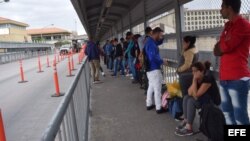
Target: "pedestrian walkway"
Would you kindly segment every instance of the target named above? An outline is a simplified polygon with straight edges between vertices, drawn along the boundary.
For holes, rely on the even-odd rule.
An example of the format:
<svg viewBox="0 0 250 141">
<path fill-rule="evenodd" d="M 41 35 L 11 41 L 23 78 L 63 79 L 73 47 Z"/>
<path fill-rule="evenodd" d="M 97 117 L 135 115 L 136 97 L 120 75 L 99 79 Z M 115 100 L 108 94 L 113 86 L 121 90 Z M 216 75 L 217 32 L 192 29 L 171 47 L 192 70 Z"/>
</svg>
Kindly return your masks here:
<svg viewBox="0 0 250 141">
<path fill-rule="evenodd" d="M 126 77 L 121 76 L 116 78 L 107 75 L 107 77 L 103 79 L 105 83 L 93 85 L 93 91 L 91 95 L 91 107 L 92 115 L 90 119 L 90 135 L 91 141 L 185 141 L 206 140 L 202 134 L 197 134 L 192 136 L 186 137 L 179 137 L 174 134 L 175 128 L 178 124 L 171 116 L 168 112 L 160 115 L 156 114 L 155 110 L 150 111 L 146 111 L 145 103 L 146 97 L 143 90 L 139 89 L 139 85 L 132 84 L 130 80 Z M 197 131 L 198 119 L 196 124 L 195 131 Z"/>
</svg>

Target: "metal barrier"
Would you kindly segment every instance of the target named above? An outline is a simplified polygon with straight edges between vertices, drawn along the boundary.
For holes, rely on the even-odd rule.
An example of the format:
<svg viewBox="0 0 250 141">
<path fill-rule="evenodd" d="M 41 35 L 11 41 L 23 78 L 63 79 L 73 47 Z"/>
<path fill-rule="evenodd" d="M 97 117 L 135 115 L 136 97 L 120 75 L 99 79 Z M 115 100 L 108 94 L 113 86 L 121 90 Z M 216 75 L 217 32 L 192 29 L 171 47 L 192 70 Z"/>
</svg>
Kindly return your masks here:
<svg viewBox="0 0 250 141">
<path fill-rule="evenodd" d="M 33 52 L 27 51 L 29 52 L 21 52 L 5 53 L 1 54 L 0 52 L 0 64 L 11 63 L 9 62 L 17 61 L 21 59 L 27 59 L 31 58 L 36 57 L 38 56 L 38 52 L 36 51 L 37 52 Z M 41 56 L 53 53 L 50 51 L 39 51 L 39 55 Z"/>
<path fill-rule="evenodd" d="M 85 58 L 84 62 L 81 66 L 71 85 L 64 98 L 61 102 L 57 110 L 43 135 L 42 140 L 43 141 L 52 141 L 56 140 L 63 141 L 87 141 L 88 139 L 88 132 L 89 114 L 89 110 L 90 88 L 90 70 L 89 65 L 86 58 Z"/>
</svg>

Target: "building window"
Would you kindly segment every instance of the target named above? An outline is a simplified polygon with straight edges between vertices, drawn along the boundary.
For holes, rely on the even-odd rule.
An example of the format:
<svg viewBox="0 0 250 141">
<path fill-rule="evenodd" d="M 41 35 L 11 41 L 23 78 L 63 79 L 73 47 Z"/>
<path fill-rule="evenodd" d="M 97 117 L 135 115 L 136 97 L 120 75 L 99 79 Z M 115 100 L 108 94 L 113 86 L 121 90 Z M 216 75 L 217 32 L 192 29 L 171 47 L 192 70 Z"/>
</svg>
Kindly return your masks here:
<svg viewBox="0 0 250 141">
<path fill-rule="evenodd" d="M 54 35 L 54 40 L 58 40 L 62 39 L 61 35 L 56 35 L 55 37 Z"/>
</svg>

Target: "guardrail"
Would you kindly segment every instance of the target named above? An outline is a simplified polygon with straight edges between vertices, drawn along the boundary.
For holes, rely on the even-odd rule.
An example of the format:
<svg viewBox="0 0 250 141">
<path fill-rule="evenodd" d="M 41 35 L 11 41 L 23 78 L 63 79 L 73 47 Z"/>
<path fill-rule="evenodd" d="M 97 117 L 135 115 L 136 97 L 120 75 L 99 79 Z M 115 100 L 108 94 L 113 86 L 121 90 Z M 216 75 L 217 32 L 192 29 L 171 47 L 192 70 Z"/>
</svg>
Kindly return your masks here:
<svg viewBox="0 0 250 141">
<path fill-rule="evenodd" d="M 22 51 L 24 52 L 19 52 L 7 53 L 3 53 L 1 54 L 0 52 L 0 64 L 11 63 L 9 62 L 17 61 L 21 59 L 27 59 L 31 58 L 36 57 L 38 56 L 38 52 L 37 51 L 33 52 L 30 51 L 26 52 Z M 53 53 L 50 51 L 39 51 L 39 55 L 41 56 Z"/>
<path fill-rule="evenodd" d="M 161 57 L 166 58 L 168 59 L 169 65 L 163 67 L 163 71 L 164 81 L 168 83 L 171 83 L 176 80 L 178 81 L 178 75 L 176 74 L 176 70 L 178 65 L 177 50 L 175 49 L 160 49 L 160 51 Z M 215 73 L 213 74 L 217 77 L 215 78 L 218 78 L 219 58 L 214 56 L 212 51 L 199 51 L 199 61 L 207 61 L 207 60 L 211 62 L 212 64 L 211 66 Z"/>
<path fill-rule="evenodd" d="M 56 140 L 63 141 L 88 141 L 89 110 L 90 88 L 90 69 L 87 60 L 85 57 L 84 62 L 81 66 L 70 87 L 65 96 L 61 102 L 57 110 L 42 137 L 41 141 L 52 141 Z"/>
</svg>

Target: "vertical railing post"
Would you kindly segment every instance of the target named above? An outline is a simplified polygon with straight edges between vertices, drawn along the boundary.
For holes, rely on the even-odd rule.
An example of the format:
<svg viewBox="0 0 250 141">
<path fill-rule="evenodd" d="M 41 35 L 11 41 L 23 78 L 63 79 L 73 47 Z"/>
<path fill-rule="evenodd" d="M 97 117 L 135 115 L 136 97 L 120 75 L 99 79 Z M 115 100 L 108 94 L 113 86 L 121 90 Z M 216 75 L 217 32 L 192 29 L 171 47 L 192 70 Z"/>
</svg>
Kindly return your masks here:
<svg viewBox="0 0 250 141">
<path fill-rule="evenodd" d="M 75 141 L 79 141 L 78 130 L 77 130 L 76 115 L 74 105 L 73 96 L 72 99 L 69 106 L 70 106 L 71 111 L 72 125 L 73 123 L 72 127 L 73 125 L 73 130 L 74 138 L 77 140 Z"/>
</svg>

